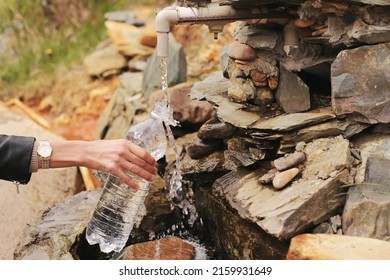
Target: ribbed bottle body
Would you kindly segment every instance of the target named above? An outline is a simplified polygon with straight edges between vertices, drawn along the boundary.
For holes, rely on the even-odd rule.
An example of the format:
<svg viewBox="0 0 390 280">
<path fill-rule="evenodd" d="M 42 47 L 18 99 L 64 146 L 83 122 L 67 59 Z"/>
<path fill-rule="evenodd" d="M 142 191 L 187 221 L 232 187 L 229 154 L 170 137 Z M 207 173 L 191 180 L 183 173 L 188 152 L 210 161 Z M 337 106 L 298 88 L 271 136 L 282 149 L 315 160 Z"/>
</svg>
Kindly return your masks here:
<svg viewBox="0 0 390 280">
<path fill-rule="evenodd" d="M 104 183 L 102 193 L 100 199 L 88 224 L 86 234 L 86 239 L 90 245 L 99 244 L 101 252 L 108 253 L 112 251 L 118 252 L 122 250 L 126 243 L 137 219 L 139 210 L 143 204 L 146 197 L 149 191 L 150 183 L 143 179 L 129 173 L 128 174 L 131 178 L 139 183 L 140 189 L 136 191 L 123 183 L 119 178 L 113 175 L 109 175 Z M 130 128 L 126 136 L 126 139 L 145 149 L 157 160 L 164 156 L 167 148 L 167 142 L 163 122 L 153 117 Z"/>
</svg>

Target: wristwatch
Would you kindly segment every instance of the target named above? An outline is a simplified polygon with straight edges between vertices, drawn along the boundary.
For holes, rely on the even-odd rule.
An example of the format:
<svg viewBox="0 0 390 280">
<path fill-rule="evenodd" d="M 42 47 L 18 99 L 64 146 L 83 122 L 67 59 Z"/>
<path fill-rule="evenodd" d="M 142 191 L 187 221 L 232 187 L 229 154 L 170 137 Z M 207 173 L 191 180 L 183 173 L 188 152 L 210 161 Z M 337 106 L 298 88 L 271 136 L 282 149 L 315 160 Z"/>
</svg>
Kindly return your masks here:
<svg viewBox="0 0 390 280">
<path fill-rule="evenodd" d="M 52 151 L 53 151 L 49 141 L 45 140 L 42 140 L 39 145 L 37 152 L 38 155 L 41 161 L 41 168 L 44 169 L 48 169 L 50 166 L 50 162 Z"/>
</svg>

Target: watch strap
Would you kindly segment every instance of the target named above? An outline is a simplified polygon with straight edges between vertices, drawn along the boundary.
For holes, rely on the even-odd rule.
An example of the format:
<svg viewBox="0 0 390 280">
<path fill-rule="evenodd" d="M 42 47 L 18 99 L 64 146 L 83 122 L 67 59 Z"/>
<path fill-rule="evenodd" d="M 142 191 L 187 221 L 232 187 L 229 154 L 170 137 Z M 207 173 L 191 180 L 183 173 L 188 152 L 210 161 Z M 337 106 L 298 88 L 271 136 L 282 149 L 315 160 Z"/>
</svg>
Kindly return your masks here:
<svg viewBox="0 0 390 280">
<path fill-rule="evenodd" d="M 48 158 L 41 158 L 41 168 L 44 169 L 49 169 L 50 167 L 50 159 Z"/>
</svg>

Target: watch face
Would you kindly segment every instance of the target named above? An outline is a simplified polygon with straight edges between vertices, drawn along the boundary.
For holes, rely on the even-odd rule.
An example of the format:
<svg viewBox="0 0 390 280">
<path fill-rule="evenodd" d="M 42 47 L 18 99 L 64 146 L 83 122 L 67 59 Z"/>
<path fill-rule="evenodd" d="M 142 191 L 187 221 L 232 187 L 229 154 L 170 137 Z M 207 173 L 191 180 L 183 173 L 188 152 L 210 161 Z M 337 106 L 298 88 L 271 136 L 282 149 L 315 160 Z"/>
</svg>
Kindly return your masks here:
<svg viewBox="0 0 390 280">
<path fill-rule="evenodd" d="M 47 157 L 51 155 L 51 151 L 52 151 L 51 147 L 47 146 L 42 146 L 41 148 L 40 146 L 39 153 L 42 157 Z"/>
</svg>

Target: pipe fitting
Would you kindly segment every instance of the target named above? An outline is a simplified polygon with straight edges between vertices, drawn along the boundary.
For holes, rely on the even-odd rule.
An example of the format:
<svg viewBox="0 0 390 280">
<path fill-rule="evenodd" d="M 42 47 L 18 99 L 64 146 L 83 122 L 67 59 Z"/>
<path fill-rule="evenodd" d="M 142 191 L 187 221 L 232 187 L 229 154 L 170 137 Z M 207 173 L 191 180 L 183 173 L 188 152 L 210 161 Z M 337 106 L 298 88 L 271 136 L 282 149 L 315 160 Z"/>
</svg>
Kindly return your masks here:
<svg viewBox="0 0 390 280">
<path fill-rule="evenodd" d="M 295 26 L 294 21 L 291 20 L 285 25 L 283 30 L 284 34 L 284 44 L 283 48 L 286 54 L 286 55 L 291 56 L 291 51 L 294 49 L 298 48 L 299 41 L 298 32 L 298 28 Z"/>
<path fill-rule="evenodd" d="M 168 34 L 172 25 L 177 24 L 206 24 L 209 28 L 210 32 L 214 33 L 214 38 L 217 38 L 218 33 L 222 32 L 224 25 L 238 20 L 259 19 L 270 17 L 280 17 L 280 13 L 269 14 L 268 11 L 260 8 L 256 8 L 236 9 L 230 6 L 222 5 L 218 2 L 214 1 L 202 7 L 186 7 L 174 6 L 165 8 L 158 12 L 156 16 L 155 27 L 158 34 L 157 37 L 157 54 L 160 56 L 168 56 Z"/>
</svg>

